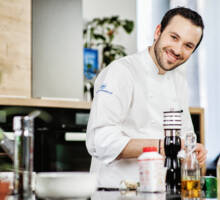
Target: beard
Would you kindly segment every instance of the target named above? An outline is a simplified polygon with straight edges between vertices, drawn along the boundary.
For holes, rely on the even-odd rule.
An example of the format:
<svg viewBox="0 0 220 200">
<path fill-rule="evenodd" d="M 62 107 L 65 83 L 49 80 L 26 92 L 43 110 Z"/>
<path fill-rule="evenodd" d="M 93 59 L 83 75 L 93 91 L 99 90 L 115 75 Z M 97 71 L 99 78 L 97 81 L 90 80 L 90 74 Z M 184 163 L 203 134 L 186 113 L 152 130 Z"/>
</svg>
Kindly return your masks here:
<svg viewBox="0 0 220 200">
<path fill-rule="evenodd" d="M 155 41 L 154 51 L 156 60 L 160 68 L 165 71 L 171 71 L 178 67 L 180 65 L 184 63 L 185 61 L 175 64 L 170 63 L 169 60 L 166 64 L 165 62 L 167 61 L 163 60 L 163 52 L 166 52 L 167 48 L 166 47 L 162 48 L 160 44 L 160 40 L 161 38 L 160 36 L 156 42 Z M 181 56 L 180 58 L 177 59 L 183 60 Z M 171 66 L 169 68 L 165 67 L 167 66 Z"/>
</svg>

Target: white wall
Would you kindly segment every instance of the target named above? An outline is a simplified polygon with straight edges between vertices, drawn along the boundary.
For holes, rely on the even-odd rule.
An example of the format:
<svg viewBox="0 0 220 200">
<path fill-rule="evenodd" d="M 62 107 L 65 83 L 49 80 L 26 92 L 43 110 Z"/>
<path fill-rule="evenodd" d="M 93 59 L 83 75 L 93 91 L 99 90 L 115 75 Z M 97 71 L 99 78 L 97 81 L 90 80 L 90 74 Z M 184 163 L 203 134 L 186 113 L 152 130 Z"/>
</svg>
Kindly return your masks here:
<svg viewBox="0 0 220 200">
<path fill-rule="evenodd" d="M 137 0 L 137 46 L 139 51 L 146 49 L 146 47 L 152 45 L 154 36 L 154 33 L 157 25 L 160 24 L 162 18 L 165 13 L 169 8 L 169 0 Z"/>
<path fill-rule="evenodd" d="M 220 28 L 220 22 L 219 24 L 220 14 L 219 10 L 220 6 L 220 1 L 212 0 L 207 1 L 205 0 L 197 0 L 198 2 L 199 10 L 202 14 L 205 26 L 204 34 L 204 38 L 201 44 L 199 51 L 199 61 L 200 83 L 200 92 L 201 106 L 205 108 L 205 138 L 206 146 L 208 150 L 208 164 L 210 165 L 211 163 L 216 157 L 220 152 L 220 127 L 219 129 L 220 115 L 220 68 L 219 64 L 220 40 L 219 36 Z"/>
<path fill-rule="evenodd" d="M 32 37 L 32 52 L 33 58 L 32 62 L 33 70 L 32 77 L 33 75 L 33 97 L 41 97 L 70 98 L 83 99 L 83 58 L 82 54 L 83 50 L 83 44 L 82 31 L 83 27 L 82 12 L 82 4 L 81 0 L 33 0 L 32 7 L 33 22 Z"/>
<path fill-rule="evenodd" d="M 115 37 L 114 43 L 123 45 L 126 49 L 127 54 L 135 53 L 137 49 L 136 40 L 136 0 L 87 0 L 83 0 L 83 16 L 85 23 L 91 20 L 96 17 L 106 17 L 115 15 L 119 15 L 121 19 L 126 19 L 133 20 L 135 23 L 135 27 L 132 33 L 131 34 L 127 34 L 122 31 L 121 30 L 120 34 Z"/>
</svg>

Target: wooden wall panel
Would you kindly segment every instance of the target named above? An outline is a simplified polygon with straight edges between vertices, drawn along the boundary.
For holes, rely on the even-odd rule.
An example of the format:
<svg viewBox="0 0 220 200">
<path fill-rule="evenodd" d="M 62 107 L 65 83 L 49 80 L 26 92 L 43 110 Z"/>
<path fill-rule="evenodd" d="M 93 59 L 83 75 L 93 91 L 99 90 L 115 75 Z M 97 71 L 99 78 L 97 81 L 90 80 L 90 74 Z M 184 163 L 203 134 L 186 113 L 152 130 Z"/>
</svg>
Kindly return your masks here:
<svg viewBox="0 0 220 200">
<path fill-rule="evenodd" d="M 1 0 L 0 3 L 0 96 L 22 96 L 31 97 L 31 0 Z"/>
</svg>

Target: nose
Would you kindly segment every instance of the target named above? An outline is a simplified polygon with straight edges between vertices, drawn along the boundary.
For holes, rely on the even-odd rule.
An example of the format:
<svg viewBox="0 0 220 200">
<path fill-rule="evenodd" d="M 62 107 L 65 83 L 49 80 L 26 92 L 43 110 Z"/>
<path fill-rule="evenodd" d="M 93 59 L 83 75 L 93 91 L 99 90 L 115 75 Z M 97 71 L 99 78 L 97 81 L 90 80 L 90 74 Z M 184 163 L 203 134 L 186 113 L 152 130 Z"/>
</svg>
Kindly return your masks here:
<svg viewBox="0 0 220 200">
<path fill-rule="evenodd" d="M 171 49 L 173 49 L 173 53 L 176 54 L 174 55 L 178 57 L 179 56 L 182 54 L 182 45 L 180 41 L 179 43 L 175 43 L 177 44 Z"/>
</svg>

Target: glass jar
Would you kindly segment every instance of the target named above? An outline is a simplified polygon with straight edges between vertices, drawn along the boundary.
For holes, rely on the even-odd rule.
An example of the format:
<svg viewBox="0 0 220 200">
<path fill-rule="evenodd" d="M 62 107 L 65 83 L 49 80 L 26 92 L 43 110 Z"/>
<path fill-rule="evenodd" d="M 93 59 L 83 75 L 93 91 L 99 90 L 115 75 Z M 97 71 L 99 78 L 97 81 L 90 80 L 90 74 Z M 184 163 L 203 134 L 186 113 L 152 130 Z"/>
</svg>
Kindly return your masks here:
<svg viewBox="0 0 220 200">
<path fill-rule="evenodd" d="M 185 143 L 184 147 L 185 151 L 185 157 L 182 161 L 181 166 L 181 192 L 183 197 L 192 198 L 196 198 L 200 197 L 201 192 L 200 181 L 200 167 L 197 159 L 195 150 L 196 146 L 196 135 L 193 133 L 187 133 L 185 137 Z"/>
</svg>

